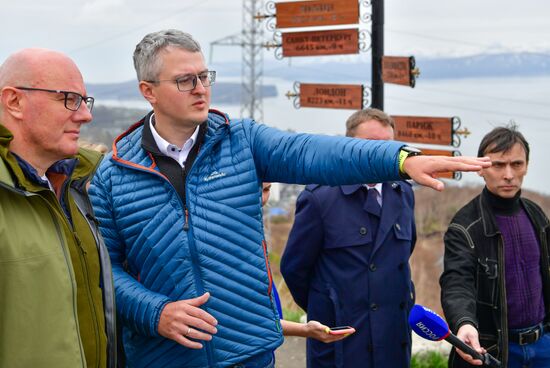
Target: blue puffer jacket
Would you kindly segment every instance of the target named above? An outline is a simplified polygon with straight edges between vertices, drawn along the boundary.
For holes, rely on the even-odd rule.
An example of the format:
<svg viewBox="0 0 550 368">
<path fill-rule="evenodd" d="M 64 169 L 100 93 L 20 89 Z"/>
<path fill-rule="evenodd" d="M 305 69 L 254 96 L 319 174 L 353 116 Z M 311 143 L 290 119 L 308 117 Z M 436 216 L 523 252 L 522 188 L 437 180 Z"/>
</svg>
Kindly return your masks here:
<svg viewBox="0 0 550 368">
<path fill-rule="evenodd" d="M 118 312 L 125 326 L 124 341 L 129 367 L 225 367 L 278 347 L 282 342 L 281 326 L 271 295 L 271 278 L 264 239 L 261 213 L 261 182 L 347 184 L 370 181 L 377 182 L 398 179 L 397 154 L 403 143 L 359 140 L 347 138 L 286 133 L 249 120 L 230 121 L 226 115 L 213 110 L 209 114 L 207 131 L 198 155 L 187 177 L 186 188 L 188 219 L 175 189 L 159 171 L 151 157 L 141 146 L 143 120 L 137 123 L 115 141 L 112 154 L 102 162 L 93 181 L 90 193 L 100 226 L 112 260 Z M 199 296 L 208 290 L 211 296 L 204 309 L 218 320 L 218 334 L 200 350 L 188 349 L 160 336 L 157 331 L 160 314 L 166 303 Z"/>
</svg>

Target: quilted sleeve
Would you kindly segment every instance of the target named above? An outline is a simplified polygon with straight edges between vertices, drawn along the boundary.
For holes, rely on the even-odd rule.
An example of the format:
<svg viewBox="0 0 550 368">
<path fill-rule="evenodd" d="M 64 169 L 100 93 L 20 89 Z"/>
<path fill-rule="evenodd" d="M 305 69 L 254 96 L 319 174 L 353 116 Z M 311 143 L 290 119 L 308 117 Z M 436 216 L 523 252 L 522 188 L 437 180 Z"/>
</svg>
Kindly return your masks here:
<svg viewBox="0 0 550 368">
<path fill-rule="evenodd" d="M 122 319 L 125 326 L 143 335 L 152 336 L 158 336 L 157 330 L 161 312 L 166 304 L 170 301 L 168 297 L 148 290 L 126 271 L 124 266 L 126 259 L 125 245 L 124 240 L 120 238 L 112 207 L 111 186 L 108 173 L 109 167 L 103 161 L 92 182 L 89 192 L 95 214 L 100 224 L 100 230 L 108 249 L 111 260 L 118 316 Z"/>
<path fill-rule="evenodd" d="M 244 130 L 248 135 L 258 173 L 263 181 L 305 184 L 312 183 L 326 185 L 337 185 L 391 181 L 400 179 L 398 167 L 398 153 L 404 143 L 396 141 L 381 141 L 358 139 L 346 137 L 288 133 L 256 123 L 250 120 L 243 120 Z"/>
</svg>

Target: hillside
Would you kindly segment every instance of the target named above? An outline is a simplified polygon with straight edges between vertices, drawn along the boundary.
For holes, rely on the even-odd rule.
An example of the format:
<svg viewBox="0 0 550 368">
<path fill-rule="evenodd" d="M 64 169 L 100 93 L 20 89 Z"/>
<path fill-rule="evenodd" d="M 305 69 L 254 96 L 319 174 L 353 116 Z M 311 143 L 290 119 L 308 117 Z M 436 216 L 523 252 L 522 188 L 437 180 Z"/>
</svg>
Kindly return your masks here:
<svg viewBox="0 0 550 368">
<path fill-rule="evenodd" d="M 446 189 L 441 193 L 425 188 L 416 188 L 415 193 L 416 206 L 415 210 L 418 238 L 410 263 L 417 294 L 416 303 L 427 306 L 437 312 L 442 313 L 439 298 L 440 293 L 439 278 L 442 271 L 444 250 L 443 241 L 443 236 L 448 224 L 456 211 L 477 195 L 481 191 L 481 187 L 460 187 L 447 185 Z M 292 223 L 292 219 L 283 222 L 279 217 L 275 223 L 271 223 L 271 244 L 270 259 L 275 281 L 282 300 L 283 309 L 285 309 L 285 318 L 293 318 L 301 313 L 299 308 L 294 304 L 281 276 L 279 268 L 280 256 L 283 251 Z M 531 192 L 524 192 L 524 196 L 533 200 L 541 206 L 547 214 L 550 214 L 550 197 Z"/>
</svg>

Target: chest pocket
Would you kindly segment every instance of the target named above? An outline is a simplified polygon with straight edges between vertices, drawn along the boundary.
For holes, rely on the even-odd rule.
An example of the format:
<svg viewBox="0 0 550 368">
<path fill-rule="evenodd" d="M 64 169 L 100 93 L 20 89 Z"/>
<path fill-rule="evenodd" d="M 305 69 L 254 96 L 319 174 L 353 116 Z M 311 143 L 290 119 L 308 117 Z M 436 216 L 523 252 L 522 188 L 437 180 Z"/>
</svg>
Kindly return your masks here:
<svg viewBox="0 0 550 368">
<path fill-rule="evenodd" d="M 497 293 L 498 271 L 498 264 L 497 260 L 488 258 L 482 259 L 478 258 L 478 262 L 476 279 L 477 299 L 477 303 L 493 307 L 496 305 Z"/>
<path fill-rule="evenodd" d="M 412 240 L 412 225 L 410 220 L 406 221 L 398 221 L 394 224 L 393 225 L 393 229 L 395 237 L 400 240 L 405 240 L 409 241 Z"/>
<path fill-rule="evenodd" d="M 331 249 L 360 246 L 369 244 L 374 242 L 374 235 L 369 222 L 362 224 L 356 224 L 334 231 L 327 232 L 324 245 L 325 249 Z"/>
</svg>

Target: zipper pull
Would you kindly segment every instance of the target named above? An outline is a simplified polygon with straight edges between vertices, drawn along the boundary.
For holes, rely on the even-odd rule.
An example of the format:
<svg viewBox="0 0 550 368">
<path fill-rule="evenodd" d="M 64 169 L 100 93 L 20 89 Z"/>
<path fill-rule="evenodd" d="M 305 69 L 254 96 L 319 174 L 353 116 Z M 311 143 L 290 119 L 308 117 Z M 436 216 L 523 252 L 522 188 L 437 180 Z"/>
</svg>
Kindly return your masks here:
<svg viewBox="0 0 550 368">
<path fill-rule="evenodd" d="M 185 220 L 183 228 L 186 233 L 189 229 L 189 217 L 187 207 L 185 210 Z"/>
</svg>

